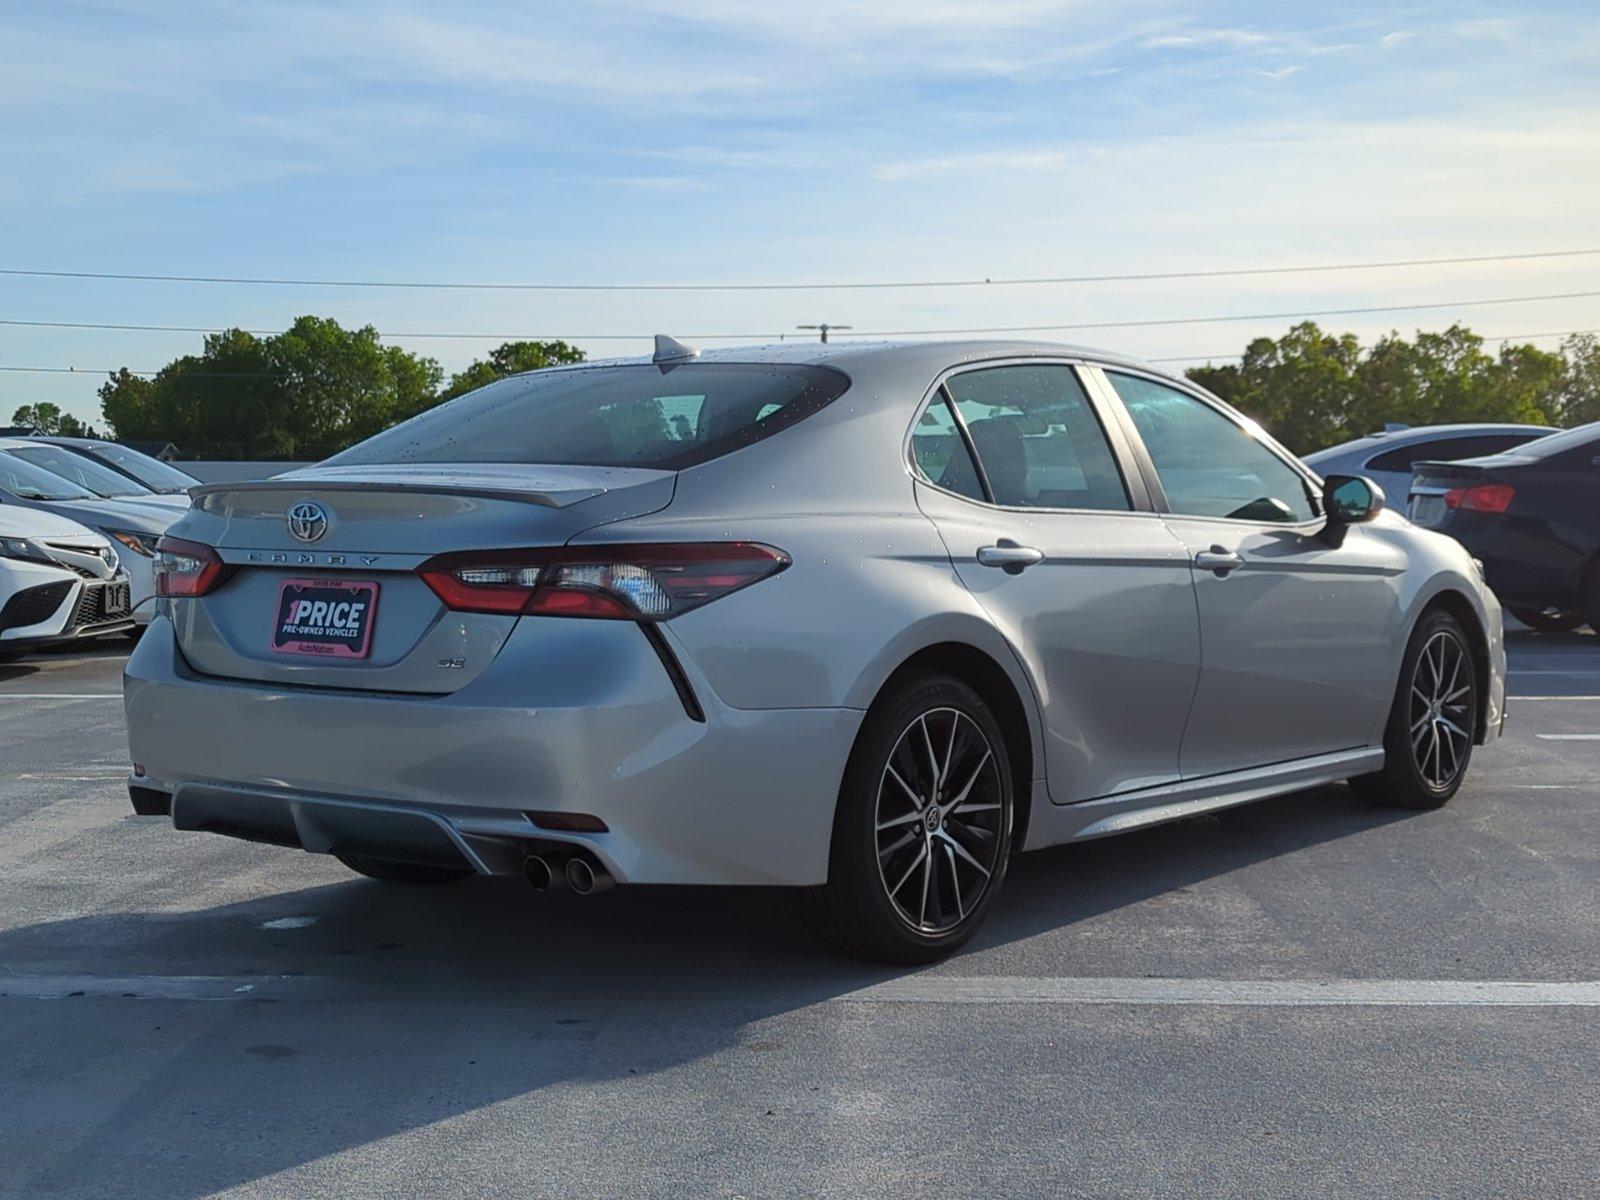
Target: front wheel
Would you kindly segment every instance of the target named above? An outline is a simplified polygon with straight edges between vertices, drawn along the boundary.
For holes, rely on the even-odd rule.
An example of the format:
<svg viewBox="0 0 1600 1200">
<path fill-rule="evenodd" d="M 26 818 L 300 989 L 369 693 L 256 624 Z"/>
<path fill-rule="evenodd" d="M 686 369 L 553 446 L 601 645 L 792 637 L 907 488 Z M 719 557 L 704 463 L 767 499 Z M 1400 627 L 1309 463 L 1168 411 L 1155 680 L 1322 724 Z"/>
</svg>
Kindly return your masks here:
<svg viewBox="0 0 1600 1200">
<path fill-rule="evenodd" d="M 1458 790 L 1469 766 L 1481 698 L 1476 671 L 1466 637 L 1457 619 L 1442 611 L 1436 611 L 1423 618 L 1408 644 L 1384 739 L 1386 758 L 1383 770 L 1349 781 L 1358 794 L 1373 802 L 1415 809 L 1432 809 L 1444 805 Z"/>
<path fill-rule="evenodd" d="M 866 718 L 847 767 L 837 809 L 827 885 L 801 893 L 803 909 L 814 931 L 827 943 L 853 957 L 900 965 L 928 963 L 946 956 L 968 940 L 984 918 L 1003 882 L 1011 850 L 1014 813 L 1013 782 L 1003 737 L 987 703 L 967 684 L 943 674 L 917 673 L 879 701 Z"/>
</svg>

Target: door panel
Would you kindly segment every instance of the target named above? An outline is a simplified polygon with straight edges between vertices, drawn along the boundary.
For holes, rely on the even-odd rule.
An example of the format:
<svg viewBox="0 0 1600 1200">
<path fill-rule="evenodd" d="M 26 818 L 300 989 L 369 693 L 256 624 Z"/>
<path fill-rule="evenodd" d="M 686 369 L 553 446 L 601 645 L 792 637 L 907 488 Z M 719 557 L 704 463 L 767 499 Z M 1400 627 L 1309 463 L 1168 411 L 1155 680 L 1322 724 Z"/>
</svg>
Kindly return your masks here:
<svg viewBox="0 0 1600 1200">
<path fill-rule="evenodd" d="M 1364 746 L 1394 691 L 1393 648 L 1399 627 L 1398 578 L 1406 567 L 1403 552 L 1357 526 L 1337 549 L 1320 540 L 1321 495 L 1308 475 L 1254 425 L 1199 397 L 1151 378 L 1109 370 L 1103 374 L 1147 455 L 1168 527 L 1183 541 L 1192 562 L 1203 649 L 1201 674 L 1179 761 L 1185 779 L 1250 768 Z"/>
<path fill-rule="evenodd" d="M 960 577 L 1021 656 L 1036 688 L 1046 735 L 1045 758 L 1050 798 L 1061 804 L 1178 780 L 1179 748 L 1199 672 L 1199 630 L 1187 552 L 1181 543 L 1154 514 L 1020 512 L 991 508 L 917 482 L 918 505 L 938 526 Z M 1043 559 L 1016 572 L 979 563 L 979 549 L 1001 545 L 1002 538 L 1043 552 Z"/>
<path fill-rule="evenodd" d="M 1365 745 L 1393 693 L 1393 646 L 1400 622 L 1399 577 L 1405 566 L 1403 553 L 1356 526 L 1349 530 L 1342 546 L 1333 550 L 1303 528 L 1249 528 L 1239 523 L 1173 516 L 1167 521 L 1193 555 L 1237 555 L 1242 565 L 1221 573 L 1196 564 L 1194 576 L 1203 640 L 1203 670 L 1183 741 L 1180 764 L 1184 777 L 1205 776 Z"/>
</svg>

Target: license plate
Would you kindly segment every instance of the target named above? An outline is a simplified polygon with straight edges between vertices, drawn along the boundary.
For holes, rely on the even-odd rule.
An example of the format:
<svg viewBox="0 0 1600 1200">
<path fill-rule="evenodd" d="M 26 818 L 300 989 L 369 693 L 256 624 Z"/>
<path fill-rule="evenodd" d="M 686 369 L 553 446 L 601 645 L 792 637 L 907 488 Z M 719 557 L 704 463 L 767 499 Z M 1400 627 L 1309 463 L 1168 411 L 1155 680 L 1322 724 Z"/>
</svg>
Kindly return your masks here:
<svg viewBox="0 0 1600 1200">
<path fill-rule="evenodd" d="M 103 611 L 106 618 L 126 616 L 131 607 L 130 585 L 124 583 L 107 585 L 103 594 Z"/>
<path fill-rule="evenodd" d="M 310 579 L 288 579 L 280 585 L 271 645 L 275 652 L 342 658 L 365 658 L 369 652 L 379 586 L 376 582 L 334 582 Z"/>
</svg>

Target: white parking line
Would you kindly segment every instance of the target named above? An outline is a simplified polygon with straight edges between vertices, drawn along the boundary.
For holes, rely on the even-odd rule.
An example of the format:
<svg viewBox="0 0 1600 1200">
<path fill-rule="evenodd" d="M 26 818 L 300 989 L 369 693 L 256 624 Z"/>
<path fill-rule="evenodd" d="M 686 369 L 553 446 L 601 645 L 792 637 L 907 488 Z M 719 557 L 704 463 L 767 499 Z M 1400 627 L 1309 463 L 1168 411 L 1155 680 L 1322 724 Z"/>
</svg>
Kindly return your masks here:
<svg viewBox="0 0 1600 1200">
<path fill-rule="evenodd" d="M 0 693 L 0 699 L 29 700 L 51 699 L 60 700 L 119 700 L 123 698 L 121 693 L 76 694 L 68 693 Z"/>
<path fill-rule="evenodd" d="M 1341 980 L 1261 980 L 959 976 L 923 975 L 891 979 L 814 1001 L 820 1003 L 993 1005 L 1019 1004 L 1229 1007 L 1600 1007 L 1600 981 Z M 376 1002 L 461 998 L 494 999 L 495 985 L 457 981 L 440 993 L 436 978 L 418 980 L 415 989 L 397 988 L 393 980 L 342 979 L 324 976 L 183 976 L 19 975 L 0 970 L 0 999 L 64 1000 L 78 996 L 209 1002 L 231 1001 Z M 701 979 L 692 994 L 667 987 L 646 997 L 632 996 L 615 1001 L 622 1005 L 701 1002 L 720 998 L 744 1004 L 738 981 Z M 525 992 L 518 992 L 520 1005 L 532 1002 Z M 571 990 L 565 990 L 561 1002 L 571 1001 Z"/>
<path fill-rule="evenodd" d="M 1543 740 L 1572 741 L 1600 741 L 1600 733 L 1562 734 L 1550 734 L 1540 733 L 1535 736 Z"/>
<path fill-rule="evenodd" d="M 1513 694 L 1508 696 L 1508 700 L 1519 702 L 1541 702 L 1600 701 L 1600 695 L 1554 695 L 1522 696 Z"/>
<path fill-rule="evenodd" d="M 1600 1006 L 1600 981 L 1564 982 L 1424 980 L 1200 980 L 1141 978 L 1126 979 L 923 976 L 886 981 L 847 995 L 848 1000 L 893 1003 L 1193 1005 L 1198 1006 L 1438 1006 L 1509 1007 Z"/>
</svg>

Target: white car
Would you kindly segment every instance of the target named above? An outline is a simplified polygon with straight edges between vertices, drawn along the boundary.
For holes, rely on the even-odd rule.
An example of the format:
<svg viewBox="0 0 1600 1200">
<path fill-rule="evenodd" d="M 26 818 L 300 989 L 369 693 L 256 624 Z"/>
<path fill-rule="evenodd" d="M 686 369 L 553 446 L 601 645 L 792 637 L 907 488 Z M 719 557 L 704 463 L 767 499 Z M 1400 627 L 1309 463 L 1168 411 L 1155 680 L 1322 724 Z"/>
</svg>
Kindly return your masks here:
<svg viewBox="0 0 1600 1200">
<path fill-rule="evenodd" d="M 114 551 L 131 580 L 133 599 L 133 619 L 140 625 L 148 624 L 154 609 L 153 559 L 158 538 L 187 510 L 188 496 L 155 495 L 140 485 L 69 451 L 27 438 L 0 438 L 0 504 L 9 509 L 36 509 L 66 517 L 104 535 L 114 543 Z M 110 479 L 102 479 L 92 472 L 99 472 Z"/>
<path fill-rule="evenodd" d="M 0 508 L 0 658 L 46 644 L 127 631 L 133 628 L 129 580 L 107 538 L 69 519 L 43 511 L 7 506 Z"/>
</svg>

